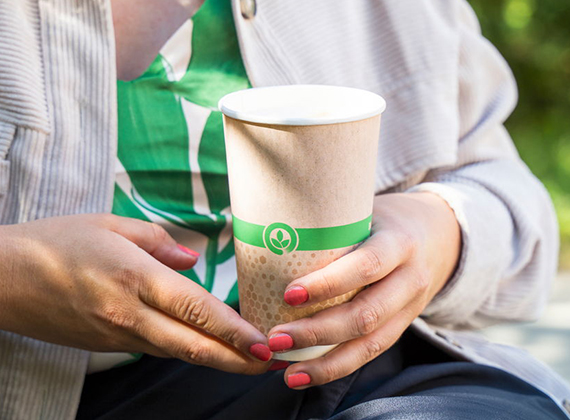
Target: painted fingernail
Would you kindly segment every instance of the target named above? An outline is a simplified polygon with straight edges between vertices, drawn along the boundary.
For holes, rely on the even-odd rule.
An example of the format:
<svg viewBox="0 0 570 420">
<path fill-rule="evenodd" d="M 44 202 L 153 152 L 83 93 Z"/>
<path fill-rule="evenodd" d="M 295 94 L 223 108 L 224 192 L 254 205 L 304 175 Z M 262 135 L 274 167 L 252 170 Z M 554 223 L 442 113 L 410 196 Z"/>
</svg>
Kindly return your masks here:
<svg viewBox="0 0 570 420">
<path fill-rule="evenodd" d="M 269 367 L 268 371 L 275 371 L 285 369 L 290 365 L 290 363 L 286 361 L 276 361 Z"/>
<path fill-rule="evenodd" d="M 287 304 L 294 306 L 301 304 L 307 301 L 309 297 L 308 293 L 306 289 L 300 286 L 294 286 L 286 291 L 284 294 L 284 299 Z"/>
<path fill-rule="evenodd" d="M 292 374 L 287 377 L 287 384 L 289 388 L 294 388 L 307 385 L 310 384 L 311 380 L 310 376 L 307 373 L 301 372 L 300 373 Z"/>
<path fill-rule="evenodd" d="M 184 246 L 180 244 L 177 244 L 177 247 L 183 252 L 190 255 L 195 257 L 199 257 L 200 255 L 201 254 L 197 252 Z"/>
<path fill-rule="evenodd" d="M 274 352 L 286 350 L 292 348 L 294 344 L 292 337 L 289 335 L 284 333 L 280 333 L 273 336 L 269 338 L 268 342 L 270 350 Z"/>
<path fill-rule="evenodd" d="M 268 346 L 265 345 L 260 343 L 257 343 L 252 345 L 249 349 L 250 353 L 255 357 L 260 360 L 265 362 L 270 360 L 272 355 L 270 350 Z"/>
</svg>

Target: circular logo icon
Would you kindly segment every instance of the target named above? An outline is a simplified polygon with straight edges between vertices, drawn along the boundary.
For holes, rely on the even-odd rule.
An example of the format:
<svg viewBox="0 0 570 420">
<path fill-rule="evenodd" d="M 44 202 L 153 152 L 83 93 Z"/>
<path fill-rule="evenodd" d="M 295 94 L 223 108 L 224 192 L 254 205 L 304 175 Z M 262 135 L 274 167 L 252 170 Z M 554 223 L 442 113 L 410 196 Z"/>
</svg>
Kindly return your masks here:
<svg viewBox="0 0 570 420">
<path fill-rule="evenodd" d="M 263 232 L 263 240 L 265 247 L 275 254 L 280 255 L 292 252 L 297 248 L 299 240 L 297 231 L 289 225 L 282 223 L 273 223 L 267 226 L 266 226 Z"/>
</svg>

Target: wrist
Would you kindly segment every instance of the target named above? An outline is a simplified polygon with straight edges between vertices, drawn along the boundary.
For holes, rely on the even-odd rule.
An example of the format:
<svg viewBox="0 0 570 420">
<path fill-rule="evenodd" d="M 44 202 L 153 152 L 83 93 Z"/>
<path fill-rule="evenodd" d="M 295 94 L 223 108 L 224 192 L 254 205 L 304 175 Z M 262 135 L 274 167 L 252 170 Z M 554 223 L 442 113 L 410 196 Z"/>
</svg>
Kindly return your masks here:
<svg viewBox="0 0 570 420">
<path fill-rule="evenodd" d="M 439 265 L 437 272 L 433 295 L 437 294 L 447 283 L 454 275 L 459 264 L 462 248 L 462 241 L 461 228 L 454 211 L 449 205 L 447 201 L 437 194 L 430 191 L 413 191 L 406 194 L 408 194 L 421 202 L 426 206 L 423 212 L 426 218 L 425 222 L 431 233 L 437 237 L 437 242 L 441 250 Z"/>
</svg>

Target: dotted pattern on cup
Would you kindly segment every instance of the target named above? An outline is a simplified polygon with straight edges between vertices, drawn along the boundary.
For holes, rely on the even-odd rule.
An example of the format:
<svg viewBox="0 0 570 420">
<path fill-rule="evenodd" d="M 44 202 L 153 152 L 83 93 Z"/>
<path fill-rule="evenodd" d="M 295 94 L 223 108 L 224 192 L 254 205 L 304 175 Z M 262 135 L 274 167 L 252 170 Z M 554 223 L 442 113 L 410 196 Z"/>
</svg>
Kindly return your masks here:
<svg viewBox="0 0 570 420">
<path fill-rule="evenodd" d="M 277 255 L 266 249 L 245 244 L 234 237 L 236 262 L 238 277 L 238 286 L 241 316 L 266 335 L 274 326 L 310 316 L 322 310 L 348 301 L 354 297 L 361 289 L 354 290 L 343 295 L 305 308 L 295 308 L 286 304 L 282 298 L 286 287 L 291 281 L 324 267 L 330 263 L 353 250 L 357 245 L 333 250 L 319 251 L 296 251 L 289 254 Z"/>
</svg>

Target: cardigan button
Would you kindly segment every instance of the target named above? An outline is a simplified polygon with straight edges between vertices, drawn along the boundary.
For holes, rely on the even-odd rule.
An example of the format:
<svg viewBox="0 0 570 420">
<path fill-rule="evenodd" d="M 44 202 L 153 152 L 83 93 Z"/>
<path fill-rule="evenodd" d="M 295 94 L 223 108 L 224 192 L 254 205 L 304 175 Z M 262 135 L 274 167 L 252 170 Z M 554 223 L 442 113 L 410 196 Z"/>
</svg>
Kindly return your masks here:
<svg viewBox="0 0 570 420">
<path fill-rule="evenodd" d="M 248 20 L 253 18 L 256 14 L 257 8 L 256 0 L 240 0 L 240 8 L 243 18 Z"/>
</svg>

